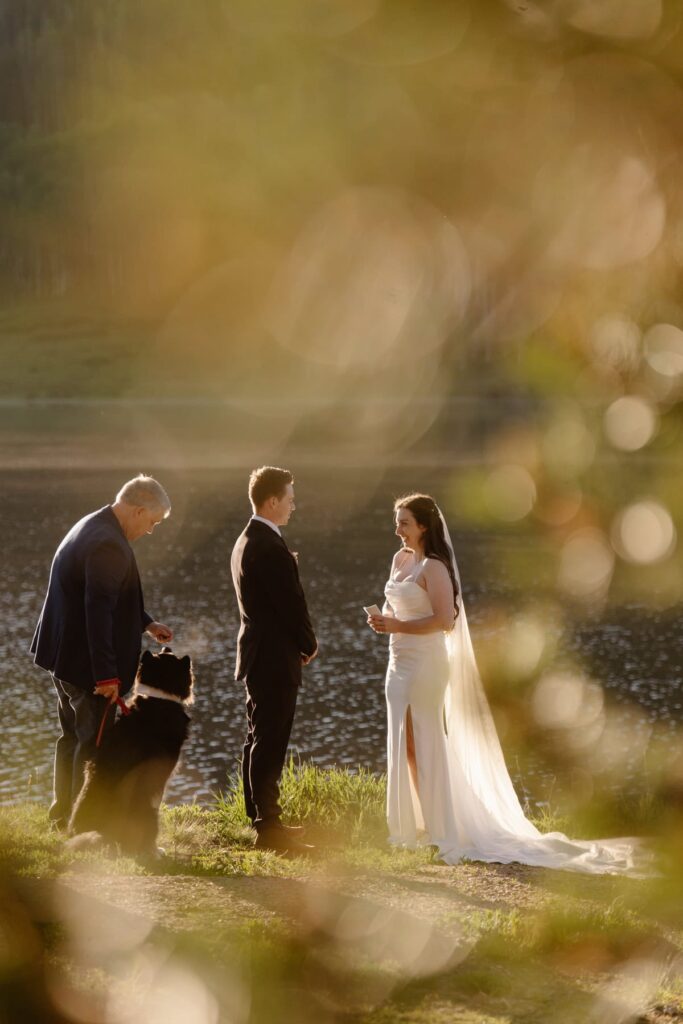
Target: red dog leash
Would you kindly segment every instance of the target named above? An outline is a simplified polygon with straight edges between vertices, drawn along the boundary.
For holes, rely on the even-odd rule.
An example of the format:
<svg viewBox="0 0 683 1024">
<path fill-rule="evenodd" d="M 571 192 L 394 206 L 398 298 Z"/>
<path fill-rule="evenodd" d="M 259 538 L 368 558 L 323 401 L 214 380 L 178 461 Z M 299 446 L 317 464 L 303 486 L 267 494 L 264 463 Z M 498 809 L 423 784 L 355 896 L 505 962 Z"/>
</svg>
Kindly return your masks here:
<svg viewBox="0 0 683 1024">
<path fill-rule="evenodd" d="M 128 715 L 130 710 L 123 699 L 118 693 L 118 690 L 121 684 L 118 678 L 98 681 L 96 686 L 112 685 L 117 688 L 117 694 L 113 701 L 110 697 L 106 708 L 102 717 L 96 741 L 96 747 L 99 748 L 101 741 L 105 724 L 111 705 L 115 703 L 120 708 L 122 715 Z"/>
</svg>

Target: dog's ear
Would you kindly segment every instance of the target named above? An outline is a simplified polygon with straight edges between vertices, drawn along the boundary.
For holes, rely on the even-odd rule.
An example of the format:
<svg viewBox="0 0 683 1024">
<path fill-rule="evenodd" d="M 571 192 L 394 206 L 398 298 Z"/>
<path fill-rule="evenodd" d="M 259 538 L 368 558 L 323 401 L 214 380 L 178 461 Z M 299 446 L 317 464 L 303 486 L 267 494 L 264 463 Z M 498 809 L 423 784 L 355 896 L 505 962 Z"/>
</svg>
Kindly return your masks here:
<svg viewBox="0 0 683 1024">
<path fill-rule="evenodd" d="M 189 655 L 185 655 L 182 659 L 180 659 L 181 664 L 184 665 L 190 666 L 191 664 L 191 659 Z"/>
<path fill-rule="evenodd" d="M 141 663 L 144 663 L 153 659 L 154 655 L 152 653 L 149 649 L 145 649 L 141 657 Z"/>
</svg>

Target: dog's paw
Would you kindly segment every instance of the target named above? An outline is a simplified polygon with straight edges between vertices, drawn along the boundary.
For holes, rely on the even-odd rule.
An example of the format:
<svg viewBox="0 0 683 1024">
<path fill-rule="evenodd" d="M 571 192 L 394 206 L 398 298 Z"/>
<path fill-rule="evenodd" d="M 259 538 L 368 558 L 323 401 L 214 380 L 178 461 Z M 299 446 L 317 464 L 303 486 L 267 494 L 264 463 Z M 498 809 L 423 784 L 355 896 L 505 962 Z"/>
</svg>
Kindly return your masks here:
<svg viewBox="0 0 683 1024">
<path fill-rule="evenodd" d="M 68 839 L 65 844 L 65 849 L 71 852 L 93 851 L 102 849 L 105 844 L 103 837 L 98 831 L 90 831 L 75 835 Z"/>
</svg>

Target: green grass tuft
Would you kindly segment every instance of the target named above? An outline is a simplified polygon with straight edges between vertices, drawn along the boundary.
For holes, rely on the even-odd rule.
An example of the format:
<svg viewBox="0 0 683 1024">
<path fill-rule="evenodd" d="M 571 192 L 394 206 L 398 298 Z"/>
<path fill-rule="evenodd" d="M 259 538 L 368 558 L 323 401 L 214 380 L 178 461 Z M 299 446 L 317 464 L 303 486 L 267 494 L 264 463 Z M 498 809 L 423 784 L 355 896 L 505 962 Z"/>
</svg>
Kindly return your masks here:
<svg viewBox="0 0 683 1024">
<path fill-rule="evenodd" d="M 323 769 L 311 764 L 298 764 L 291 758 L 283 773 L 281 783 L 281 801 L 284 821 L 307 825 L 336 834 L 348 844 L 374 845 L 386 841 L 385 809 L 386 795 L 386 780 L 384 776 L 376 776 L 362 768 L 352 771 L 346 768 Z M 234 779 L 226 795 L 219 797 L 217 807 L 227 826 L 236 831 L 249 827 L 245 813 L 241 779 Z"/>
</svg>

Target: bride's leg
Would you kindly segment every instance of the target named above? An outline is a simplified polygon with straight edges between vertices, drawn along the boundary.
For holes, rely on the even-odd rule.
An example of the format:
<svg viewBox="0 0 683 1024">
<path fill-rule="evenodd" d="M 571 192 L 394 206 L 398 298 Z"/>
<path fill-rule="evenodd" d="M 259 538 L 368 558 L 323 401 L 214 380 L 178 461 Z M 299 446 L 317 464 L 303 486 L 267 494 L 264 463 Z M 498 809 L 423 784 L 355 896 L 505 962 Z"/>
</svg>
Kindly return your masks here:
<svg viewBox="0 0 683 1024">
<path fill-rule="evenodd" d="M 406 711 L 406 735 L 407 757 L 410 772 L 413 784 L 417 793 L 419 794 L 418 783 L 418 776 L 413 725 L 410 705 Z"/>
</svg>

